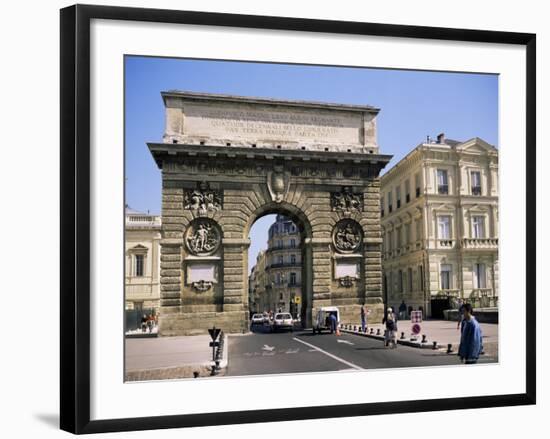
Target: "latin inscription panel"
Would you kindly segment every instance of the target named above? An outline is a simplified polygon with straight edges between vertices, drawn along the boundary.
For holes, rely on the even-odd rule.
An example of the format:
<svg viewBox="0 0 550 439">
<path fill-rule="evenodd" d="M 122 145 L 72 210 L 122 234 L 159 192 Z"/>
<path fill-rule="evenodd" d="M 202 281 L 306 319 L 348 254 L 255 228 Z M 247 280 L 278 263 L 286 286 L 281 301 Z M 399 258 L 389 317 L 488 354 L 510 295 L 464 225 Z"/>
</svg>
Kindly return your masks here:
<svg viewBox="0 0 550 439">
<path fill-rule="evenodd" d="M 297 109 L 279 109 L 258 106 L 252 109 L 244 105 L 206 105 L 184 104 L 184 112 L 183 135 L 192 137 L 194 136 L 215 139 L 262 141 L 267 142 L 294 142 L 318 144 L 323 143 L 358 145 L 362 145 L 362 138 L 363 118 L 361 114 L 343 111 L 335 112 L 328 112 L 321 110 L 302 111 Z"/>
</svg>

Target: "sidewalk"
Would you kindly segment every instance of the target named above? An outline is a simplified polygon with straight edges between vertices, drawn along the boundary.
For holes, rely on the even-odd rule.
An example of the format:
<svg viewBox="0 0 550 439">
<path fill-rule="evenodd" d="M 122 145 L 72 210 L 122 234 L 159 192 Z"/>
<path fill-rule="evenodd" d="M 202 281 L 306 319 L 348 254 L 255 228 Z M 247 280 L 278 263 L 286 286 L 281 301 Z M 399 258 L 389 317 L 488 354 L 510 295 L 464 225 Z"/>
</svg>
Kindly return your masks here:
<svg viewBox="0 0 550 439">
<path fill-rule="evenodd" d="M 457 322 L 445 320 L 426 320 L 421 323 L 421 331 L 416 341 L 411 341 L 411 329 L 412 325 L 410 320 L 399 320 L 397 334 L 398 343 L 421 348 L 433 348 L 433 342 L 437 342 L 438 349 L 447 351 L 447 345 L 451 343 L 453 352 L 457 352 L 460 339 L 460 330 L 457 330 Z M 486 323 L 480 323 L 483 336 L 483 342 L 485 354 L 489 356 L 498 356 L 498 324 Z M 381 324 L 368 325 L 367 334 L 363 334 L 359 332 L 361 328 L 360 323 L 353 325 L 344 325 L 342 331 L 348 333 L 355 333 L 364 336 L 382 339 L 384 334 L 385 326 Z M 426 343 L 421 343 L 423 334 L 426 336 Z M 380 330 L 380 336 L 376 335 L 378 330 Z M 402 339 L 402 331 L 405 337 Z M 372 336 L 370 329 L 373 328 Z M 357 330 L 352 329 L 356 326 Z"/>
<path fill-rule="evenodd" d="M 192 378 L 196 372 L 199 377 L 210 376 L 212 365 L 212 349 L 209 345 L 212 338 L 208 335 L 198 335 L 194 336 L 163 337 L 153 338 L 136 338 L 126 337 L 125 342 L 125 381 L 140 381 L 168 379 Z M 227 364 L 227 356 L 228 348 L 226 335 L 224 342 L 218 375 L 224 375 Z"/>
</svg>

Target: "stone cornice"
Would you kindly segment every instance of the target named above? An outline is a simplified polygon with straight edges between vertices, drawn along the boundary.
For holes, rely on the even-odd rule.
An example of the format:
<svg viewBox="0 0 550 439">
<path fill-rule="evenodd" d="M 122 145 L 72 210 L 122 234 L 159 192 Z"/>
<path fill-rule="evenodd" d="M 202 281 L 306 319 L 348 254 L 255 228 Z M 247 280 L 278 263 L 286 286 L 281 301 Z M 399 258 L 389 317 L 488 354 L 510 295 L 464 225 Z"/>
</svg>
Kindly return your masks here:
<svg viewBox="0 0 550 439">
<path fill-rule="evenodd" d="M 166 98 L 168 97 L 206 102 L 224 102 L 280 106 L 334 110 L 360 112 L 366 112 L 375 114 L 379 113 L 380 109 L 376 107 L 368 105 L 363 105 L 345 104 L 316 101 L 310 101 L 251 97 L 225 94 L 205 93 L 192 92 L 188 91 L 171 90 L 171 91 L 160 92 L 166 105 Z"/>
<path fill-rule="evenodd" d="M 159 143 L 147 143 L 150 150 L 159 168 L 162 168 L 162 162 L 171 156 L 190 157 L 200 157 L 209 160 L 217 158 L 221 159 L 258 160 L 300 162 L 313 162 L 330 164 L 337 163 L 349 165 L 367 165 L 375 167 L 379 170 L 385 167 L 392 157 L 391 155 L 361 153 L 326 151 L 291 149 L 229 147 L 206 145 L 194 145 Z"/>
</svg>

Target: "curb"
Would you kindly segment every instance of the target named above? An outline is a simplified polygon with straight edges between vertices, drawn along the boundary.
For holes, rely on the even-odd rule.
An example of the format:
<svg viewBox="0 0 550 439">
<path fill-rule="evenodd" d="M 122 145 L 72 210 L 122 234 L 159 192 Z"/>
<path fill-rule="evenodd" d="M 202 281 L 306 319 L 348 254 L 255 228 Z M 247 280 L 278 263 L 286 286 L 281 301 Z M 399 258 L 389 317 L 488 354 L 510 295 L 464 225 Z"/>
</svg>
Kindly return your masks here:
<svg viewBox="0 0 550 439">
<path fill-rule="evenodd" d="M 398 338 L 396 343 L 408 346 L 423 349 L 429 349 L 434 350 L 433 342 L 426 341 L 425 343 L 403 339 Z M 356 335 L 369 338 L 375 339 L 383 341 L 385 336 L 361 332 L 358 327 L 357 331 L 352 329 L 347 329 L 344 327 L 340 327 L 340 331 L 344 333 Z M 442 348 L 443 346 L 436 343 L 435 350 Z M 346 326 L 355 326 L 353 325 L 343 325 Z"/>
</svg>

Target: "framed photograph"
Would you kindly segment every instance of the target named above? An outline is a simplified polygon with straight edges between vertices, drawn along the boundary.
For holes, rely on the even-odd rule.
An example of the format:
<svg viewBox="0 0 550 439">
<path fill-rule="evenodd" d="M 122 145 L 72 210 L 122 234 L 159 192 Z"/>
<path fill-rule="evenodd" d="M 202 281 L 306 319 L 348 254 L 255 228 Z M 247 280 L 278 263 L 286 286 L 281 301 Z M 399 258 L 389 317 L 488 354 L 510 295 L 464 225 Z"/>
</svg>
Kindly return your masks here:
<svg viewBox="0 0 550 439">
<path fill-rule="evenodd" d="M 61 428 L 75 434 L 535 404 L 535 192 L 535 34 L 197 12 L 76 5 L 61 10 Z"/>
</svg>

